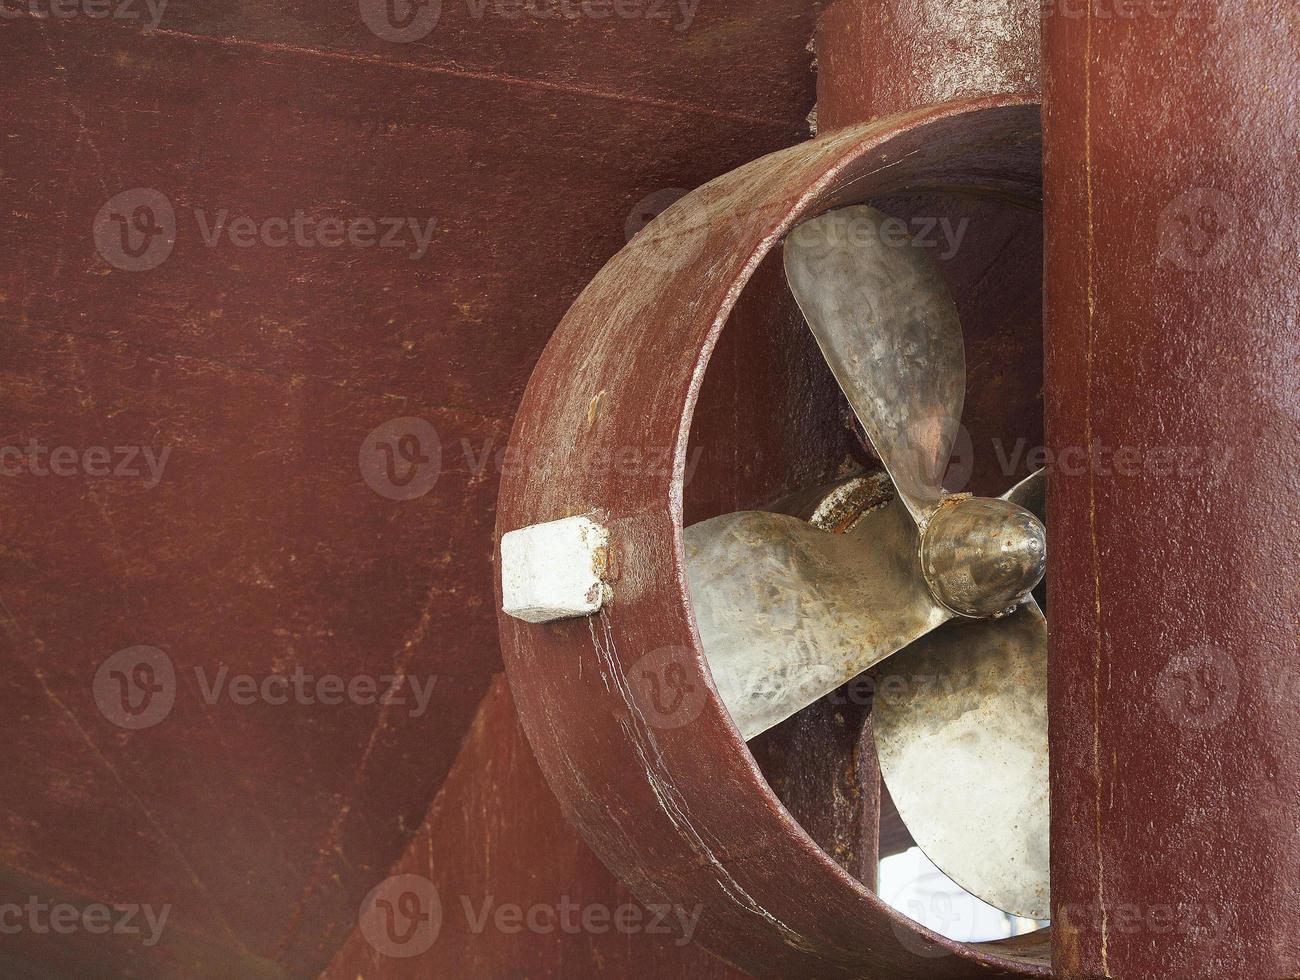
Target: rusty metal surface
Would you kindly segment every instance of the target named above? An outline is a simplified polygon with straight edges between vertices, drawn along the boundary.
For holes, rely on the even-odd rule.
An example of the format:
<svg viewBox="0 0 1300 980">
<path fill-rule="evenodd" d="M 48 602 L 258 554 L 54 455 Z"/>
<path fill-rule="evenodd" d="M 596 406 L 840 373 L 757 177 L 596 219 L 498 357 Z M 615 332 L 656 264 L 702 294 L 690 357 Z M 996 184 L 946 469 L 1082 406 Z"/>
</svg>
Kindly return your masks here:
<svg viewBox="0 0 1300 980">
<path fill-rule="evenodd" d="M 822 530 L 834 533 L 843 533 L 852 529 L 870 512 L 887 504 L 893 495 L 892 483 L 885 472 L 876 472 L 848 477 L 814 496 L 815 505 L 810 508 L 804 519 Z"/>
<path fill-rule="evenodd" d="M 1300 975 L 1300 715 L 1297 711 L 1297 557 L 1300 553 L 1300 294 L 1296 149 L 1300 131 L 1300 46 L 1292 0 L 1203 1 L 1135 5 L 1131 16 L 1103 16 L 1092 3 L 1045 17 L 1046 381 L 1050 468 L 1051 708 L 1054 958 L 1059 976 L 1257 980 Z"/>
<path fill-rule="evenodd" d="M 437 29 L 406 45 L 375 36 L 354 3 L 173 0 L 156 31 L 117 17 L 27 17 L 27 3 L 5 4 L 0 40 L 8 87 L 0 149 L 4 446 L 141 447 L 168 454 L 157 486 L 140 455 L 126 465 L 138 478 L 26 473 L 0 476 L 3 742 L 0 903 L 36 897 L 172 904 L 163 940 L 149 949 L 128 937 L 4 935 L 4 954 L 73 976 L 113 969 L 148 976 L 312 975 L 356 924 L 358 903 L 413 838 L 499 666 L 490 535 L 510 420 L 534 362 L 571 300 L 626 238 L 629 213 L 664 188 L 690 187 L 806 135 L 812 9 L 772 17 L 768 3 L 701 4 L 689 31 L 650 19 L 501 16 L 498 5 L 444 3 Z M 199 221 L 291 219 L 299 209 L 311 218 L 435 218 L 429 250 L 356 247 L 238 246 L 223 234 L 209 245 Z M 224 696 L 209 705 L 197 679 L 290 677 L 297 666 L 316 679 L 405 675 L 432 689 L 428 703 L 239 704 Z M 109 722 L 91 695 L 98 666 L 117 651 L 145 645 L 163 650 L 175 666 L 177 697 L 168 716 L 147 730 L 127 731 Z M 158 268 L 129 272 L 106 261 L 92 232 L 97 214 L 118 192 L 151 187 L 172 201 L 180 233 Z M 357 461 L 369 432 L 410 416 L 429 422 L 441 441 L 437 483 L 416 499 Z"/>
<path fill-rule="evenodd" d="M 1037 101 L 1040 76 L 1039 29 L 1040 3 L 1035 0 L 954 0 L 938 3 L 928 0 L 836 0 L 818 18 L 815 45 L 818 63 L 817 122 L 820 133 L 925 104 L 1003 93 L 1018 93 L 1029 101 Z"/>
<path fill-rule="evenodd" d="M 993 99 L 918 111 L 767 157 L 709 184 L 665 213 L 653 234 L 615 257 L 586 289 L 559 328 L 530 383 L 512 438 L 547 463 L 512 474 L 503 483 L 497 531 L 594 509 L 611 529 L 614 601 L 591 621 L 532 626 L 502 618 L 502 643 L 520 716 L 549 783 L 594 850 L 646 901 L 702 902 L 701 941 L 759 975 L 941 977 L 1044 974 L 1036 947 L 1018 943 L 965 947 L 928 934 L 887 908 L 815 846 L 768 790 L 709 683 L 689 614 L 682 564 L 682 487 L 692 408 L 705 364 L 738 294 L 762 258 L 795 222 L 830 208 L 919 189 L 955 187 L 996 200 L 1033 200 L 1038 190 L 1037 109 L 1013 99 Z M 674 446 L 674 473 L 611 474 L 588 464 L 599 446 L 640 446 L 649 442 Z M 548 475 L 557 469 L 573 477 L 559 483 Z"/>
<path fill-rule="evenodd" d="M 506 679 L 495 676 L 448 778 L 406 851 L 385 874 L 374 897 L 393 904 L 393 919 L 366 920 L 364 928 L 351 934 L 321 975 L 322 980 L 426 980 L 445 977 L 451 980 L 591 980 L 632 977 L 660 980 L 742 980 L 746 975 L 711 955 L 696 941 L 694 908 L 644 907 L 597 859 L 571 826 L 543 778 L 517 720 Z"/>
</svg>

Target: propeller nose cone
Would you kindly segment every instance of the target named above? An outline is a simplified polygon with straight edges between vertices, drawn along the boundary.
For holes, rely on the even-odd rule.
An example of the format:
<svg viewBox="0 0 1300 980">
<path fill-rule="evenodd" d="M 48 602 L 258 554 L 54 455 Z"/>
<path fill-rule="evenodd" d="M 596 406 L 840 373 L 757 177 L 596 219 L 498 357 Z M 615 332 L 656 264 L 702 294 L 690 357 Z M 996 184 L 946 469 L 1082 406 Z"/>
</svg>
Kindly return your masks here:
<svg viewBox="0 0 1300 980">
<path fill-rule="evenodd" d="M 975 497 L 945 500 L 928 523 L 921 539 L 921 561 L 923 574 L 935 597 L 948 608 L 963 616 L 982 618 L 1003 614 L 1021 601 L 1043 577 L 1046 565 L 1046 534 L 1044 526 L 1032 513 L 1009 501 L 993 498 Z"/>
</svg>

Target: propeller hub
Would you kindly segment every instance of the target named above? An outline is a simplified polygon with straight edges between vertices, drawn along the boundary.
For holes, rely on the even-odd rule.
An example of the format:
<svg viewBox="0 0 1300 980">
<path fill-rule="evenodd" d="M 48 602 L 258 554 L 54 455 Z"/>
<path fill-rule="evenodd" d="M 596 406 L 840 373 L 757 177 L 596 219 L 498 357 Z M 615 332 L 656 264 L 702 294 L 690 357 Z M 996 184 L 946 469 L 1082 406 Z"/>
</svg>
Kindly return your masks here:
<svg viewBox="0 0 1300 980">
<path fill-rule="evenodd" d="M 927 523 L 920 539 L 920 557 L 923 576 L 935 598 L 951 611 L 965 617 L 980 618 L 1000 616 L 1014 609 L 1044 576 L 1046 561 L 1046 533 L 1043 524 L 1029 511 L 1009 501 L 995 498 L 946 496 Z"/>
</svg>

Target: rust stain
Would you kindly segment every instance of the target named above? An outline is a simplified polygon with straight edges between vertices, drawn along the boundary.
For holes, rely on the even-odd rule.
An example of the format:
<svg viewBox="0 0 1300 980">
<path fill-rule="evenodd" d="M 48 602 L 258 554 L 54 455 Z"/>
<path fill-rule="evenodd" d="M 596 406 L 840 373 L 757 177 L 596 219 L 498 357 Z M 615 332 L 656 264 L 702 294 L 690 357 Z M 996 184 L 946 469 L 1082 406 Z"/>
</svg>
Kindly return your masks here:
<svg viewBox="0 0 1300 980">
<path fill-rule="evenodd" d="M 1079 942 L 1079 931 L 1069 920 L 1069 915 L 1067 913 L 1058 920 L 1053 920 L 1052 929 L 1058 940 L 1057 952 L 1060 957 L 1058 967 L 1062 973 L 1068 976 L 1078 975 L 1081 971 L 1081 966 Z"/>
<path fill-rule="evenodd" d="M 599 415 L 602 404 L 606 393 L 606 389 L 601 389 L 591 400 L 588 406 L 587 413 L 587 429 L 591 429 Z"/>
<path fill-rule="evenodd" d="M 1090 466 L 1088 475 L 1089 527 L 1095 620 L 1093 668 L 1093 770 L 1095 801 L 1094 822 L 1096 846 L 1097 901 L 1100 912 L 1100 947 L 1101 969 L 1104 976 L 1109 976 L 1108 955 L 1108 914 L 1105 902 L 1103 838 L 1102 833 L 1102 775 L 1100 763 L 1100 682 L 1102 651 L 1101 623 L 1102 619 L 1096 505 L 1096 469 Z M 1092 134 L 1092 71 L 1093 12 L 1090 4 L 1086 13 L 1084 112 L 1085 180 L 1087 223 L 1086 265 L 1087 317 L 1085 402 L 1084 412 L 1085 445 L 1093 446 L 1093 393 L 1095 354 L 1095 257 Z"/>
</svg>

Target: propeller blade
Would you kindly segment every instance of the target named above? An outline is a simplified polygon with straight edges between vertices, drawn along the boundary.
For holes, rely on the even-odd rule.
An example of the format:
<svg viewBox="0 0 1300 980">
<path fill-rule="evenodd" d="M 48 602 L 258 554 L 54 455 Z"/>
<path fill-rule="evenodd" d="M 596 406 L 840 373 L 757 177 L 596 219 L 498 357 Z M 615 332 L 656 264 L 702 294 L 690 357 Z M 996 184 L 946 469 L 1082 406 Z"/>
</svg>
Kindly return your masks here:
<svg viewBox="0 0 1300 980">
<path fill-rule="evenodd" d="M 932 599 L 920 574 L 916 525 L 896 497 L 865 515 L 853 529 L 843 534 L 829 534 L 791 516 L 757 511 L 732 513 L 694 525 L 685 530 L 688 584 L 700 637 L 718 691 L 746 740 L 775 725 L 950 618 L 952 614 Z"/>
<path fill-rule="evenodd" d="M 1041 522 L 1046 523 L 1046 470 L 1041 468 L 1025 478 L 1002 495 L 1001 499 L 1007 500 L 1024 508 L 1034 514 Z"/>
<path fill-rule="evenodd" d="M 1047 481 L 1045 468 L 1040 468 L 1007 491 L 1001 498 L 1021 506 L 1033 513 L 1044 525 L 1047 519 L 1046 508 L 1046 497 Z M 1033 590 L 1033 597 L 1043 612 L 1047 611 L 1047 582 L 1045 577 Z"/>
<path fill-rule="evenodd" d="M 972 894 L 1009 913 L 1036 919 L 1049 918 L 1049 804 L 1047 718 L 1047 624 L 1032 598 L 1004 619 L 954 620 L 910 645 L 890 662 L 896 676 L 878 680 L 873 706 L 873 730 L 884 780 L 904 822 L 920 848 L 938 868 Z"/>
<path fill-rule="evenodd" d="M 790 288 L 839 384 L 915 520 L 922 524 L 942 497 L 941 483 L 962 412 L 965 386 L 964 346 L 956 308 L 934 260 L 909 242 L 885 214 L 863 205 L 834 210 L 800 225 L 786 239 L 783 262 Z"/>
</svg>

